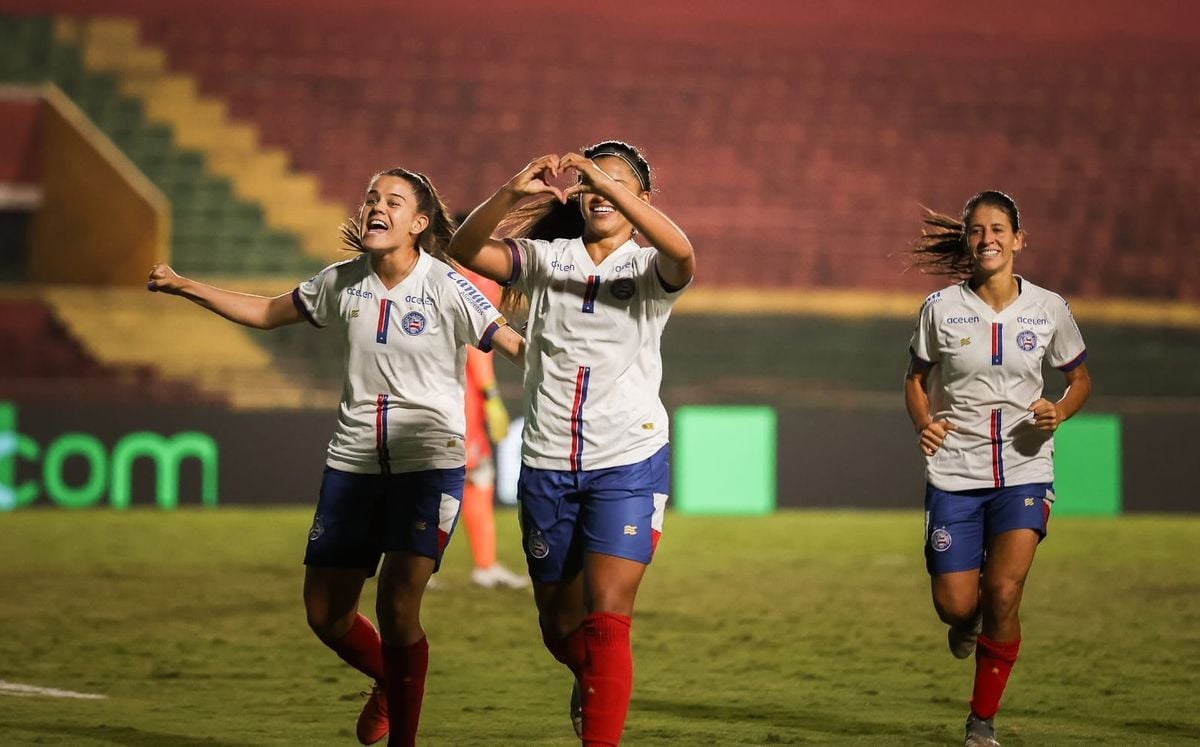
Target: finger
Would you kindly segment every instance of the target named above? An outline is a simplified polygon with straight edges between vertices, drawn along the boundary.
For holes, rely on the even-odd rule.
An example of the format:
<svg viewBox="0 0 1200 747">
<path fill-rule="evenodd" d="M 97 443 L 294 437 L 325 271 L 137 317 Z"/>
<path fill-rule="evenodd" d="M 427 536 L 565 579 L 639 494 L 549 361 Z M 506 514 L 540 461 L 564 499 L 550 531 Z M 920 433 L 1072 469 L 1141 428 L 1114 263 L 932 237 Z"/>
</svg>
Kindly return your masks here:
<svg viewBox="0 0 1200 747">
<path fill-rule="evenodd" d="M 943 426 L 944 430 L 949 431 L 954 431 L 958 429 L 958 426 L 948 421 L 942 420 L 944 421 L 939 421 Z"/>
<path fill-rule="evenodd" d="M 577 182 L 562 191 L 564 201 L 572 198 L 580 194 L 593 192 L 589 185 L 584 182 Z"/>
<path fill-rule="evenodd" d="M 540 173 L 544 171 L 549 171 L 552 175 L 557 176 L 559 167 L 559 157 L 554 154 L 548 154 L 534 160 L 530 165 L 530 169 L 536 173 Z"/>
</svg>

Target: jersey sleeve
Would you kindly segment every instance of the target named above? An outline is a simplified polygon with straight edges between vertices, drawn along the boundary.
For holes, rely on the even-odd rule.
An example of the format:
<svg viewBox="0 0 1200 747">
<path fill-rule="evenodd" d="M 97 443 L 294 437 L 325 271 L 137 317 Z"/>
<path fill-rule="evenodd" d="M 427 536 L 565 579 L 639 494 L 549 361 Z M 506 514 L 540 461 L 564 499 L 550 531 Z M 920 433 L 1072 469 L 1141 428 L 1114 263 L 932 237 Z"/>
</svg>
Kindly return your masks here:
<svg viewBox="0 0 1200 747">
<path fill-rule="evenodd" d="M 482 292 L 460 273 L 450 270 L 446 275 L 452 287 L 447 293 L 449 302 L 448 306 L 453 316 L 453 326 L 457 343 L 461 345 L 471 345 L 485 352 L 491 351 L 491 339 L 499 328 L 507 323 L 501 314 Z"/>
<path fill-rule="evenodd" d="M 909 348 L 913 365 L 918 368 L 928 369 L 938 362 L 940 358 L 936 325 L 936 315 L 934 311 L 940 298 L 940 292 L 927 297 L 921 308 L 910 342 Z"/>
<path fill-rule="evenodd" d="M 670 285 L 664 280 L 659 272 L 659 251 L 651 246 L 644 251 L 648 251 L 646 266 L 647 272 L 651 277 L 652 282 L 648 284 L 653 297 L 662 300 L 667 300 L 672 303 L 681 296 L 684 291 L 690 286 L 695 277 L 689 279 L 687 283 L 677 287 Z"/>
<path fill-rule="evenodd" d="M 328 266 L 295 288 L 292 293 L 292 302 L 304 317 L 313 325 L 319 328 L 327 326 L 329 319 L 336 316 L 336 306 L 340 295 L 336 290 L 338 269 L 344 262 Z"/>
<path fill-rule="evenodd" d="M 552 243 L 540 240 L 505 238 L 504 242 L 512 255 L 512 275 L 501 285 L 514 287 L 526 295 L 547 275 L 548 268 L 547 249 Z"/>
<path fill-rule="evenodd" d="M 1054 330 L 1053 335 L 1047 346 L 1047 359 L 1050 364 L 1061 371 L 1066 372 L 1076 368 L 1086 360 L 1087 352 L 1081 333 L 1066 301 L 1060 297 L 1054 295 L 1048 310 L 1054 319 Z"/>
</svg>

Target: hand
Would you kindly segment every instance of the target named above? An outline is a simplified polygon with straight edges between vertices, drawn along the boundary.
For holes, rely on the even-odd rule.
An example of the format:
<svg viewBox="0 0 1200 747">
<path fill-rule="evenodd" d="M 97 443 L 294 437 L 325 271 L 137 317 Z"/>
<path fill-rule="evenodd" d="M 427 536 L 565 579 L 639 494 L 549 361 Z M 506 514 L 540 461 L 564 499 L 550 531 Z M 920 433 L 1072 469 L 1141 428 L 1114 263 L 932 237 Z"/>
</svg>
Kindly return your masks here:
<svg viewBox="0 0 1200 747">
<path fill-rule="evenodd" d="M 486 398 L 484 404 L 484 412 L 489 439 L 494 443 L 500 443 L 507 434 L 509 427 L 509 417 L 502 399 L 497 394 Z"/>
<path fill-rule="evenodd" d="M 519 197 L 524 197 L 542 194 L 552 194 L 561 202 L 565 203 L 567 199 L 562 190 L 550 183 L 550 179 L 558 177 L 560 170 L 559 164 L 560 160 L 557 155 L 549 154 L 533 160 L 520 172 L 511 179 L 507 185 L 508 189 Z"/>
<path fill-rule="evenodd" d="M 617 183 L 608 174 L 603 171 L 591 160 L 578 153 L 571 152 L 563 155 L 558 163 L 558 170 L 563 171 L 570 169 L 575 170 L 579 177 L 579 181 L 563 191 L 564 199 L 569 199 L 579 194 L 588 193 L 607 195 L 607 190 Z"/>
<path fill-rule="evenodd" d="M 919 447 L 926 456 L 933 456 L 951 431 L 957 430 L 957 426 L 946 420 L 932 420 L 919 430 Z"/>
<path fill-rule="evenodd" d="M 185 279 L 180 276 L 168 265 L 162 263 L 153 265 L 148 277 L 147 289 L 152 292 L 161 292 L 178 295 L 182 288 Z"/>
<path fill-rule="evenodd" d="M 1049 433 L 1053 433 L 1065 419 L 1059 409 L 1057 405 L 1044 398 L 1040 398 L 1027 408 L 1033 415 L 1033 426 L 1039 430 Z"/>
</svg>

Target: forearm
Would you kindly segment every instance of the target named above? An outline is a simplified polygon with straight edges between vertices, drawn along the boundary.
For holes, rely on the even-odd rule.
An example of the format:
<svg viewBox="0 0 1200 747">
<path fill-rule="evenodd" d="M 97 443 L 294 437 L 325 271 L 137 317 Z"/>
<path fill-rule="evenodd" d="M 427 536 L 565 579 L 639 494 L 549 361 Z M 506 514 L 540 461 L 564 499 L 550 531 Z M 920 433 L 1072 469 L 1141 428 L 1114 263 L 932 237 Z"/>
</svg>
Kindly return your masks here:
<svg viewBox="0 0 1200 747">
<path fill-rule="evenodd" d="M 1060 421 L 1064 421 L 1072 417 L 1081 409 L 1090 396 L 1091 388 L 1090 377 L 1084 375 L 1069 382 L 1067 387 L 1062 396 L 1055 404 L 1059 414 Z"/>
<path fill-rule="evenodd" d="M 236 323 L 259 329 L 270 329 L 288 323 L 277 313 L 272 314 L 272 307 L 280 305 L 274 299 L 262 296 L 246 294 L 226 290 L 192 280 L 185 280 L 176 293 L 200 306 Z"/>
<path fill-rule="evenodd" d="M 929 412 L 929 401 L 922 379 L 914 375 L 910 375 L 905 378 L 904 387 L 905 403 L 908 414 L 915 430 L 919 432 L 931 423 L 933 419 Z"/>
<path fill-rule="evenodd" d="M 661 255 L 681 265 L 690 265 L 694 260 L 694 250 L 689 240 L 681 229 L 667 216 L 651 204 L 641 199 L 618 184 L 607 197 Z"/>
<path fill-rule="evenodd" d="M 490 239 L 502 220 L 523 198 L 505 185 L 487 200 L 472 211 L 456 231 L 448 247 L 449 254 L 456 260 L 470 267 L 476 256 Z"/>
<path fill-rule="evenodd" d="M 499 329 L 492 339 L 492 348 L 511 363 L 523 370 L 526 347 L 526 339 L 510 327 L 506 325 Z"/>
</svg>

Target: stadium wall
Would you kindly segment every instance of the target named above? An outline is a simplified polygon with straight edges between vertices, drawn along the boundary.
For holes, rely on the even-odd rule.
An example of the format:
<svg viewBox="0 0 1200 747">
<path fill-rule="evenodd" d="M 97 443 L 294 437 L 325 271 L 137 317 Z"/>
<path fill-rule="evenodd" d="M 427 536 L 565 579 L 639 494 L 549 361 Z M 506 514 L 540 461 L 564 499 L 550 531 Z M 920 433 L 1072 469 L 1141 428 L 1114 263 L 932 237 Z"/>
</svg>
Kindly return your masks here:
<svg viewBox="0 0 1200 747">
<path fill-rule="evenodd" d="M 320 410 L 229 411 L 213 407 L 62 407 L 0 403 L 0 441 L 10 447 L 0 451 L 0 508 L 73 508 L 145 506 L 315 504 L 328 439 L 334 424 L 333 412 Z M 920 505 L 923 492 L 922 467 L 906 417 L 895 408 L 830 406 L 777 407 L 776 505 L 781 508 L 914 509 Z M 1192 438 L 1195 413 L 1185 411 L 1124 414 L 1120 419 L 1124 454 L 1121 466 L 1124 512 L 1197 512 L 1200 505 L 1190 488 L 1188 460 L 1178 458 L 1182 445 Z"/>
</svg>

